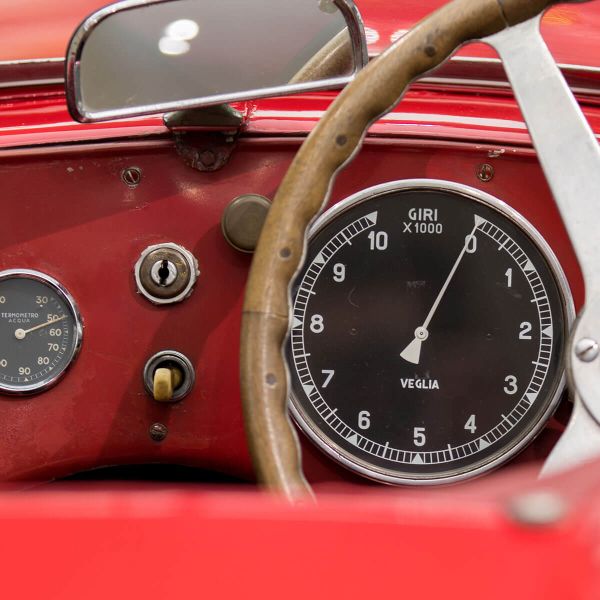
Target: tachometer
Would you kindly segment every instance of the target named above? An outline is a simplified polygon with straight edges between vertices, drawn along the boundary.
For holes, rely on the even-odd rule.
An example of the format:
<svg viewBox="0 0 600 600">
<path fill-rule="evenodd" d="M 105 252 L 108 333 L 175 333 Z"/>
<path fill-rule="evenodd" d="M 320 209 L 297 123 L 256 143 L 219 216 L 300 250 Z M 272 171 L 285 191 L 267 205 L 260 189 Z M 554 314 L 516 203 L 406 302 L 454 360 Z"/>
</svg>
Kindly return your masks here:
<svg viewBox="0 0 600 600">
<path fill-rule="evenodd" d="M 0 393 L 27 394 L 41 391 L 56 383 L 74 359 L 80 347 L 82 338 L 82 326 L 78 310 L 72 297 L 56 280 L 40 272 L 28 270 L 10 270 L 0 272 Z"/>
<path fill-rule="evenodd" d="M 368 477 L 391 483 L 440 483 L 467 478 L 485 472 L 510 458 L 532 440 L 555 409 L 564 386 L 563 351 L 567 330 L 575 312 L 566 280 L 552 251 L 532 226 L 501 201 L 479 191 L 449 182 L 417 180 L 387 184 L 367 190 L 335 206 L 316 223 L 311 232 L 306 264 L 295 283 L 289 350 L 292 376 L 292 411 L 301 428 L 325 451 L 346 466 Z"/>
</svg>

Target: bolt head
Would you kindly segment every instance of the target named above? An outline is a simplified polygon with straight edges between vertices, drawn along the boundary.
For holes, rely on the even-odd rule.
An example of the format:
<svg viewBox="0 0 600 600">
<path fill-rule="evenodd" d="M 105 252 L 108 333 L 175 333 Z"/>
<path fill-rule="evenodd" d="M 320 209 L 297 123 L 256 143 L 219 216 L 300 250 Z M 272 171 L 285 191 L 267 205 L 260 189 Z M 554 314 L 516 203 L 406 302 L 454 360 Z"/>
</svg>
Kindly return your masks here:
<svg viewBox="0 0 600 600">
<path fill-rule="evenodd" d="M 584 362 L 591 362 L 595 360 L 598 356 L 600 352 L 600 348 L 597 342 L 590 338 L 583 338 L 577 342 L 575 348 L 575 353 L 578 359 Z"/>
<path fill-rule="evenodd" d="M 151 439 L 156 442 L 161 442 L 166 438 L 168 434 L 168 430 L 166 426 L 161 423 L 154 423 L 149 430 L 149 434 Z"/>
</svg>

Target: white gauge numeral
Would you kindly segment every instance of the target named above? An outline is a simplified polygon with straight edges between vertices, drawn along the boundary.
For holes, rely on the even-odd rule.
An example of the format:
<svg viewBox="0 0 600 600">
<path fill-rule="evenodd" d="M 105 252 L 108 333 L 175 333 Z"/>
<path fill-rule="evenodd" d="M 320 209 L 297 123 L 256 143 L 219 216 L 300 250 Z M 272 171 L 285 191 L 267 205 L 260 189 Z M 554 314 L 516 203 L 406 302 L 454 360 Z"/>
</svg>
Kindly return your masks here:
<svg viewBox="0 0 600 600">
<path fill-rule="evenodd" d="M 524 322 L 520 324 L 520 330 L 519 339 L 526 340 L 531 340 L 532 338 L 531 334 L 532 328 L 532 324 L 528 322 Z"/>
<path fill-rule="evenodd" d="M 2 304 L 6 303 L 6 297 L 4 296 L 0 296 L 0 304 Z"/>
<path fill-rule="evenodd" d="M 474 434 L 475 433 L 477 428 L 476 425 L 476 417 L 475 415 L 471 415 L 467 421 L 464 427 L 464 429 L 469 431 Z"/>
<path fill-rule="evenodd" d="M 335 370 L 321 370 L 322 374 L 325 375 L 325 379 L 322 385 L 323 389 L 327 387 L 331 381 L 334 376 L 335 372 Z"/>
<path fill-rule="evenodd" d="M 425 428 L 421 427 L 415 427 L 413 432 L 413 436 L 414 444 L 419 447 L 425 446 L 426 441 Z"/>
<path fill-rule="evenodd" d="M 37 305 L 42 306 L 48 303 L 48 297 L 46 296 L 36 296 L 36 304 L 39 304 Z"/>
<path fill-rule="evenodd" d="M 60 337 L 62 334 L 62 330 L 60 329 L 50 329 L 49 331 L 49 335 L 53 337 Z"/>
<path fill-rule="evenodd" d="M 512 267 L 506 270 L 505 276 L 507 279 L 507 287 L 510 288 L 512 287 L 513 273 Z"/>
<path fill-rule="evenodd" d="M 514 395 L 518 390 L 517 381 L 517 377 L 513 375 L 510 375 L 505 378 L 505 383 L 507 384 L 504 388 L 504 392 L 509 395 Z"/>
<path fill-rule="evenodd" d="M 477 250 L 477 238 L 473 235 L 468 235 L 465 239 L 465 248 L 467 253 L 470 254 L 474 254 Z"/>
<path fill-rule="evenodd" d="M 346 266 L 340 263 L 336 263 L 333 268 L 334 277 L 333 275 L 334 281 L 340 283 L 345 281 L 346 275 Z"/>
<path fill-rule="evenodd" d="M 47 365 L 50 363 L 50 359 L 47 357 L 43 357 L 41 356 L 37 358 L 37 364 L 40 365 Z"/>
<path fill-rule="evenodd" d="M 310 330 L 314 333 L 318 334 L 323 332 L 325 327 L 324 322 L 323 316 L 319 314 L 316 314 L 311 317 Z"/>
<path fill-rule="evenodd" d="M 358 426 L 361 430 L 365 430 L 369 429 L 371 424 L 370 419 L 371 414 L 367 411 L 360 411 L 358 417 Z"/>
<path fill-rule="evenodd" d="M 19 367 L 18 370 L 19 375 L 28 375 L 31 373 L 31 369 L 28 367 Z"/>
<path fill-rule="evenodd" d="M 8 363 L 6 359 L 0 359 L 0 367 L 7 367 Z"/>
<path fill-rule="evenodd" d="M 368 236 L 370 243 L 370 249 L 373 250 L 385 251 L 388 247 L 389 238 L 387 233 L 383 231 L 375 232 L 376 231 L 371 231 Z"/>
<path fill-rule="evenodd" d="M 59 351 L 60 347 L 59 344 L 53 343 L 48 343 L 48 350 L 51 351 L 55 351 L 55 352 Z"/>
</svg>

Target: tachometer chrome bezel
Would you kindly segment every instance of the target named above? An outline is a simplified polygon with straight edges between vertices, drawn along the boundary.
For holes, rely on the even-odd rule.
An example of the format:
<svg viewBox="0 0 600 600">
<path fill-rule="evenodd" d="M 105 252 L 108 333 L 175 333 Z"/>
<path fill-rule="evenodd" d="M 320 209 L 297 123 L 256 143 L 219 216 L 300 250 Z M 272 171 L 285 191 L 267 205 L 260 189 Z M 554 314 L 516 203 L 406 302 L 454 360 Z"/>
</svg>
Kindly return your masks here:
<svg viewBox="0 0 600 600">
<path fill-rule="evenodd" d="M 74 327 L 74 334 L 68 362 L 63 368 L 42 381 L 26 386 L 15 386 L 0 382 L 0 394 L 21 397 L 26 397 L 43 392 L 55 386 L 71 367 L 80 352 L 83 341 L 83 323 L 81 315 L 75 300 L 68 290 L 57 280 L 51 276 L 36 270 L 26 269 L 8 269 L 0 272 L 0 283 L 8 279 L 29 279 L 38 281 L 52 288 L 57 295 L 64 301 L 73 319 Z"/>
<path fill-rule="evenodd" d="M 556 282 L 565 319 L 564 335 L 566 340 L 575 317 L 574 301 L 567 279 L 558 259 L 540 232 L 517 211 L 501 200 L 481 190 L 456 182 L 428 179 L 411 179 L 380 184 L 361 191 L 338 203 L 328 210 L 313 223 L 307 235 L 307 245 L 322 229 L 348 210 L 379 196 L 393 192 L 415 190 L 443 191 L 457 194 L 489 207 L 508 219 L 524 233 L 539 250 Z M 292 390 L 289 399 L 289 409 L 294 421 L 315 445 L 338 463 L 353 472 L 372 480 L 391 485 L 429 486 L 455 483 L 480 476 L 497 468 L 516 456 L 536 438 L 557 408 L 566 386 L 566 376 L 563 362 L 562 375 L 551 394 L 551 399 L 531 429 L 513 445 L 471 470 L 450 471 L 442 476 L 436 475 L 410 476 L 406 474 L 396 474 L 369 464 L 356 457 L 351 457 L 348 452 L 322 433 L 301 408 L 301 404 Z M 292 324 L 292 310 L 290 310 L 290 331 Z M 292 298 L 289 306 L 294 306 Z"/>
</svg>

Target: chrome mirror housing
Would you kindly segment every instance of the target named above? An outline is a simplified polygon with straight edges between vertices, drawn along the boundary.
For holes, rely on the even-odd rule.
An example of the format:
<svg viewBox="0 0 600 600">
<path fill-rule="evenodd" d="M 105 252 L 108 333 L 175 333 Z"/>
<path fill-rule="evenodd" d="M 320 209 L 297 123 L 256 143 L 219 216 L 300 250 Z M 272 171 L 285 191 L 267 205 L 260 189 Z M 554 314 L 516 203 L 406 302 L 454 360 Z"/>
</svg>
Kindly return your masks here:
<svg viewBox="0 0 600 600">
<path fill-rule="evenodd" d="M 361 17 L 352 0 L 204 0 L 124 0 L 95 12 L 83 22 L 72 37 L 67 52 L 66 68 L 67 100 L 71 115 L 78 121 L 89 122 L 181 110 L 244 100 L 343 87 L 368 61 L 365 35 Z"/>
</svg>

